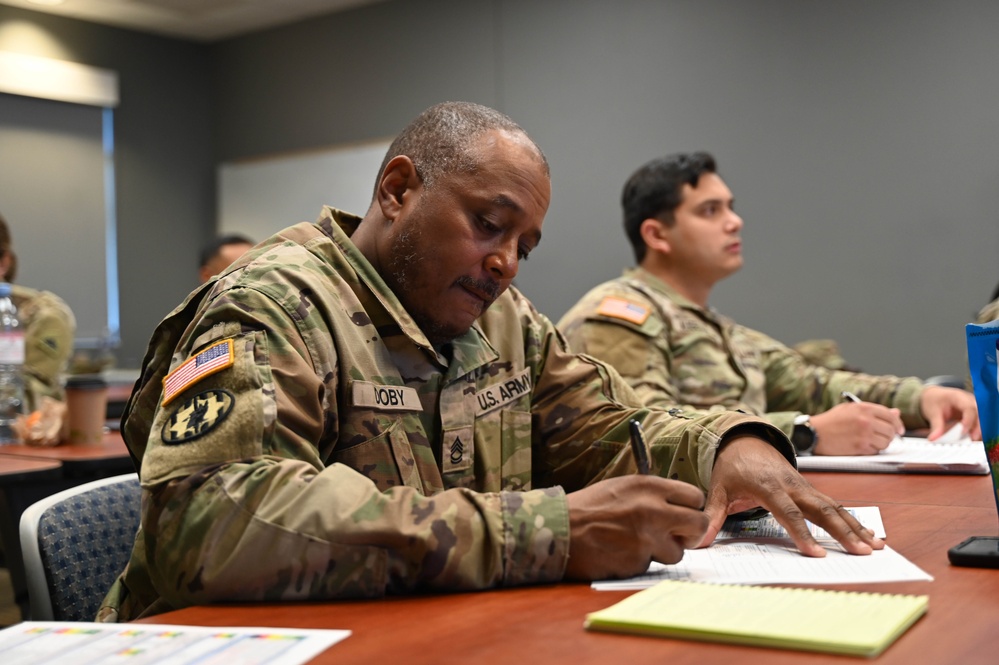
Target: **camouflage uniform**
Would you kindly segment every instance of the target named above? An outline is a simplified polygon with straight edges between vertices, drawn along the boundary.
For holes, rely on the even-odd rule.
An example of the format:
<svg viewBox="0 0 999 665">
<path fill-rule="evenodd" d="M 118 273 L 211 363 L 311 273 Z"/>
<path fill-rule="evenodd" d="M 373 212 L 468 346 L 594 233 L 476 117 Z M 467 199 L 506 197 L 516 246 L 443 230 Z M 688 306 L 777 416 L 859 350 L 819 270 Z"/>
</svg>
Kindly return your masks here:
<svg viewBox="0 0 999 665">
<path fill-rule="evenodd" d="M 60 376 L 64 372 L 73 349 L 75 329 L 75 317 L 66 303 L 53 293 L 11 284 L 12 299 L 18 310 L 19 319 L 25 334 L 25 385 L 29 411 L 37 410 L 43 397 L 48 396 L 61 401 L 65 398 Z"/>
<path fill-rule="evenodd" d="M 836 370 L 859 371 L 859 369 L 849 366 L 843 357 L 836 341 L 829 339 L 810 339 L 798 343 L 791 347 L 807 361 L 813 364 Z"/>
<path fill-rule="evenodd" d="M 348 238 L 360 219 L 326 207 L 317 223 L 291 226 L 247 254 L 214 281 L 199 288 L 157 327 L 123 420 L 123 434 L 140 467 L 144 491 L 142 524 L 129 565 L 105 600 L 99 620 L 127 620 L 193 604 L 227 600 L 291 600 L 366 597 L 417 590 L 467 590 L 561 580 L 569 553 L 568 512 L 564 493 L 609 476 L 636 472 L 628 444 L 628 418 L 645 420 L 657 472 L 706 487 L 719 440 L 732 432 L 764 436 L 793 463 L 791 444 L 775 429 L 754 417 L 728 412 L 695 417 L 645 410 L 625 383 L 605 365 L 569 354 L 553 325 L 513 288 L 499 298 L 468 332 L 437 353 L 378 274 Z"/>
<path fill-rule="evenodd" d="M 589 291 L 558 323 L 574 351 L 589 354 L 615 367 L 647 405 L 663 408 L 674 406 L 697 410 L 738 409 L 766 418 L 788 435 L 792 432 L 795 415 L 823 413 L 842 401 L 841 392 L 847 389 L 867 401 L 899 408 L 906 427 L 927 427 L 919 411 L 920 380 L 837 371 L 806 362 L 801 356 L 779 342 L 759 332 L 740 325 L 714 311 L 692 303 L 645 270 L 636 268 Z"/>
</svg>

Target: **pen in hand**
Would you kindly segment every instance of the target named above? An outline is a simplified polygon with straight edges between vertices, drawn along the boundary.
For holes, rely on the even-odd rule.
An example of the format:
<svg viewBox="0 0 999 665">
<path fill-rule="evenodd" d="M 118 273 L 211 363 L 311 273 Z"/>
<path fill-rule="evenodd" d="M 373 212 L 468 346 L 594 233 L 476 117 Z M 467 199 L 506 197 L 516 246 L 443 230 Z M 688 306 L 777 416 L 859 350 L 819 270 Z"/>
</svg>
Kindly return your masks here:
<svg viewBox="0 0 999 665">
<path fill-rule="evenodd" d="M 853 393 L 849 391 L 841 391 L 841 397 L 850 402 L 856 403 L 860 403 L 862 400 Z"/>
<path fill-rule="evenodd" d="M 862 401 L 858 396 L 853 393 L 849 391 L 842 391 L 841 396 L 847 401 L 854 403 L 861 403 Z M 892 441 L 900 441 L 901 439 L 900 435 L 896 433 Z"/>
<path fill-rule="evenodd" d="M 641 423 L 635 419 L 631 419 L 629 423 L 631 448 L 640 474 L 645 475 L 650 474 L 649 452 L 642 429 Z"/>
</svg>

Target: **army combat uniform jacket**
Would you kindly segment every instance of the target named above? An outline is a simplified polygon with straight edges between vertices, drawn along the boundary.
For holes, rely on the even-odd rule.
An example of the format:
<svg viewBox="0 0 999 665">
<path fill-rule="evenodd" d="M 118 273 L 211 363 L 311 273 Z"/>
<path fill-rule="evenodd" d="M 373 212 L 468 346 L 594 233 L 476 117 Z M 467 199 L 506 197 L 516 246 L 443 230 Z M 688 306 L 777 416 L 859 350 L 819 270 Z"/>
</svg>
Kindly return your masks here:
<svg viewBox="0 0 999 665">
<path fill-rule="evenodd" d="M 138 464 L 144 493 L 142 523 L 128 568 L 106 597 L 100 620 L 126 620 L 193 604 L 225 600 L 291 600 L 377 596 L 414 590 L 465 590 L 561 580 L 568 556 L 569 528 L 565 494 L 605 477 L 636 472 L 628 444 L 628 418 L 644 420 L 656 472 L 707 488 L 718 443 L 729 434 L 755 434 L 767 439 L 794 464 L 793 449 L 780 432 L 755 417 L 730 412 L 691 417 L 644 409 L 626 383 L 604 364 L 571 355 L 551 323 L 514 289 L 501 296 L 469 331 L 440 350 L 432 347 L 383 280 L 348 238 L 360 219 L 326 207 L 317 223 L 292 226 L 251 251 L 215 280 L 198 289 L 157 327 L 123 420 L 123 435 Z"/>
<path fill-rule="evenodd" d="M 26 396 L 28 403 L 28 412 L 39 408 L 42 397 L 47 396 L 63 402 L 65 398 L 60 376 L 65 370 L 73 349 L 76 322 L 73 313 L 63 300 L 51 292 L 32 289 L 12 283 L 11 288 L 12 301 L 18 310 L 19 321 L 25 335 L 25 360 L 24 367 Z"/>
<path fill-rule="evenodd" d="M 694 304 L 644 269 L 636 268 L 589 291 L 558 323 L 573 351 L 589 354 L 615 367 L 647 405 L 661 407 L 677 406 L 695 410 L 736 409 L 762 416 L 790 436 L 796 415 L 821 413 L 842 402 L 841 391 L 851 391 L 864 400 L 900 409 L 905 426 L 912 428 L 928 426 L 918 410 L 922 383 L 918 378 L 901 378 L 832 370 L 806 362 L 798 353 L 763 333 L 745 327 L 716 312 Z"/>
</svg>

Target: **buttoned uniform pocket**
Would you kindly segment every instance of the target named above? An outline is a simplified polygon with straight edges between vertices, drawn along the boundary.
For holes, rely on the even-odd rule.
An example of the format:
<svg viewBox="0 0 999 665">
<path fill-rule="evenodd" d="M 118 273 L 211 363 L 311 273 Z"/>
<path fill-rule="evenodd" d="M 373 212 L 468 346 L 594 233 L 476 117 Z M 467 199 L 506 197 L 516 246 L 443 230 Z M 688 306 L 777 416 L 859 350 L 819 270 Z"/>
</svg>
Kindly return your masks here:
<svg viewBox="0 0 999 665">
<path fill-rule="evenodd" d="M 532 489 L 532 447 L 531 426 L 532 416 L 530 412 L 507 408 L 483 414 L 475 422 L 475 483 L 479 491 L 522 491 Z"/>
</svg>

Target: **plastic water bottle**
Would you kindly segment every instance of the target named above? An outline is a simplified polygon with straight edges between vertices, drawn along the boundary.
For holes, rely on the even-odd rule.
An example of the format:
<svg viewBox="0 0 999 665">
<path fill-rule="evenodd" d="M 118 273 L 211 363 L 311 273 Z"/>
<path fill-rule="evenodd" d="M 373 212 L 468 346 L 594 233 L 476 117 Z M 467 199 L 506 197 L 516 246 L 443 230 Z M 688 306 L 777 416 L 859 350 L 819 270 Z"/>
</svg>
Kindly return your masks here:
<svg viewBox="0 0 999 665">
<path fill-rule="evenodd" d="M 23 374 L 23 366 L 25 355 L 25 347 L 24 332 L 20 325 L 16 308 L 11 297 L 11 287 L 9 283 L 0 282 L 0 445 L 20 443 L 20 438 L 13 426 L 19 415 L 24 412 L 25 396 Z"/>
</svg>

